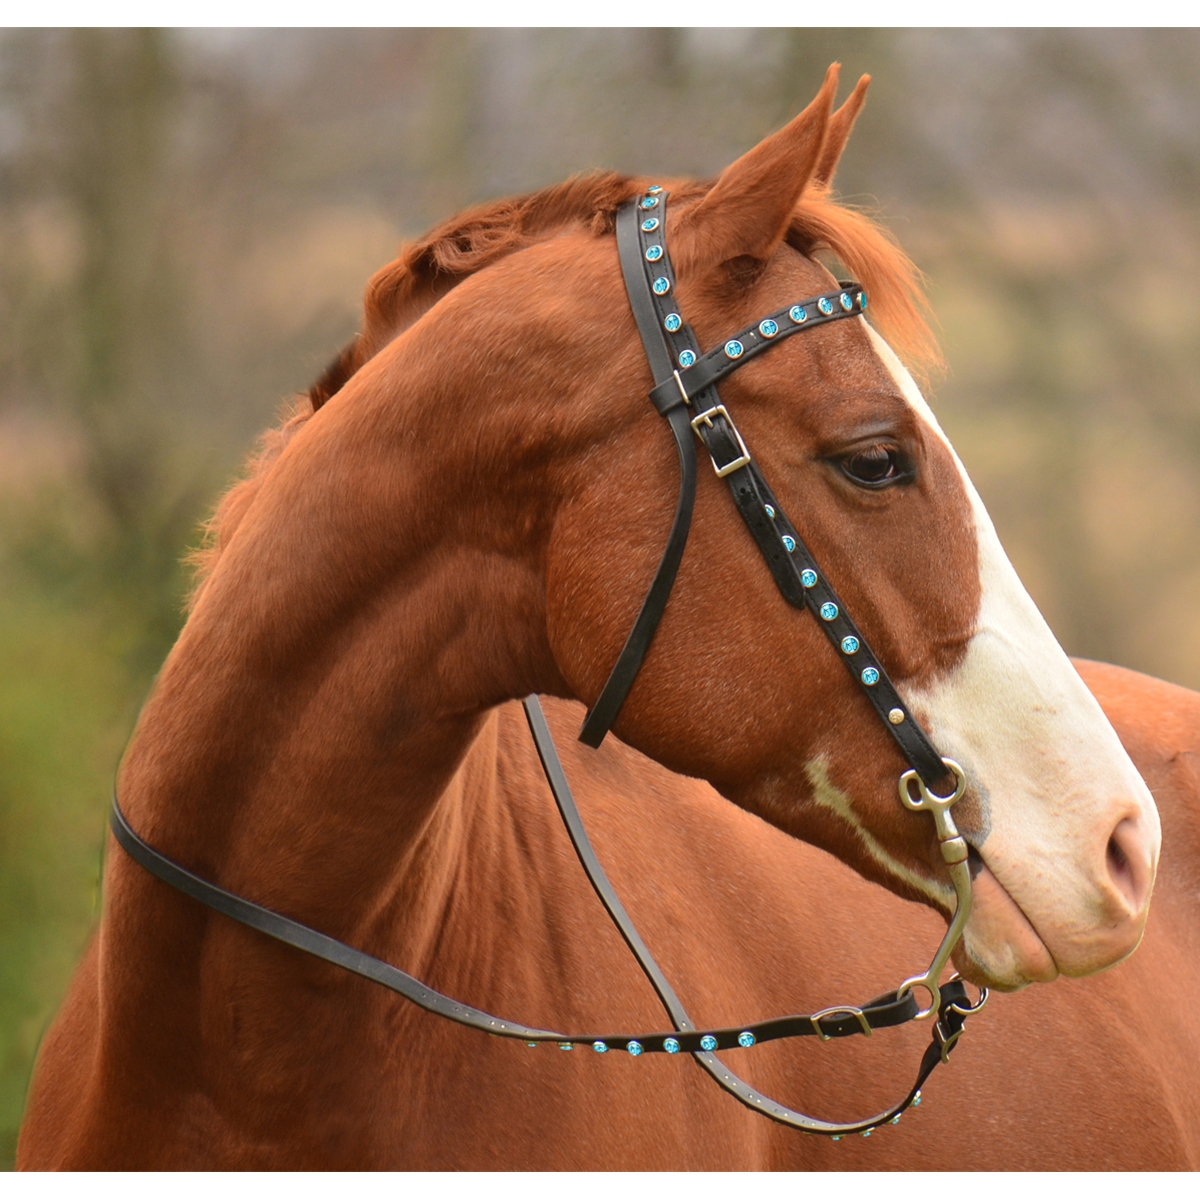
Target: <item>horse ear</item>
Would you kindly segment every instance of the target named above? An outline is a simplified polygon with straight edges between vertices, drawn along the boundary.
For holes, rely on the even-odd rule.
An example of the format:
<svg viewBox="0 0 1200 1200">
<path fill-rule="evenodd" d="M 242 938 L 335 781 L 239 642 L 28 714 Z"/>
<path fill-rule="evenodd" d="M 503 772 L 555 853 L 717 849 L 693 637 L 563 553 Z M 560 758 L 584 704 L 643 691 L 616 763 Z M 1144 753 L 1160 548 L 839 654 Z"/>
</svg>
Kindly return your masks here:
<svg viewBox="0 0 1200 1200">
<path fill-rule="evenodd" d="M 796 205 L 822 160 L 840 68 L 840 63 L 829 67 L 823 86 L 814 101 L 785 127 L 768 137 L 726 169 L 706 196 L 681 216 L 680 232 L 685 235 L 686 257 L 697 263 L 715 264 L 746 256 L 764 262 L 784 239 Z"/>
<path fill-rule="evenodd" d="M 857 118 L 865 102 L 867 88 L 871 79 L 870 75 L 863 75 L 848 98 L 830 119 L 825 143 L 813 176 L 813 181 L 827 188 L 832 182 L 838 163 Z"/>
</svg>

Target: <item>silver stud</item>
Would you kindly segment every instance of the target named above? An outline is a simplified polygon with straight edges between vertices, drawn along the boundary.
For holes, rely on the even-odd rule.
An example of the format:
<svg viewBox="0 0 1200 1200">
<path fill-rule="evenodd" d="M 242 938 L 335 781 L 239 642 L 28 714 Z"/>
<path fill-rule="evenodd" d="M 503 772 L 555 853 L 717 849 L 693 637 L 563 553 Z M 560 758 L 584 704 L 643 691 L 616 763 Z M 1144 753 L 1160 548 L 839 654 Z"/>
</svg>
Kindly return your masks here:
<svg viewBox="0 0 1200 1200">
<path fill-rule="evenodd" d="M 685 349 L 680 354 L 678 359 L 680 367 L 687 368 L 693 366 L 696 360 L 696 353 L 690 349 Z"/>
<path fill-rule="evenodd" d="M 898 708 L 892 708 L 887 715 L 890 723 L 897 726 L 903 723 L 905 719 L 905 715 L 902 709 Z"/>
<path fill-rule="evenodd" d="M 795 539 L 788 535 L 783 535 L 782 540 L 786 550 L 790 553 L 794 552 L 796 545 Z"/>
<path fill-rule="evenodd" d="M 775 515 L 775 509 L 769 504 L 764 505 L 764 510 L 769 519 L 774 519 Z"/>
<path fill-rule="evenodd" d="M 670 313 L 664 319 L 664 328 L 669 332 L 676 332 L 681 328 L 682 322 L 680 315 L 677 313 Z"/>
<path fill-rule="evenodd" d="M 804 569 L 801 573 L 801 581 L 803 586 L 810 589 L 815 586 L 818 581 L 818 577 L 815 571 L 808 569 Z"/>
<path fill-rule="evenodd" d="M 665 277 L 660 276 L 653 281 L 652 285 L 652 289 L 656 295 L 664 295 L 670 291 L 670 281 Z"/>
<path fill-rule="evenodd" d="M 741 357 L 744 351 L 744 347 L 740 341 L 734 339 L 727 342 L 724 347 L 724 352 L 728 358 L 733 359 Z"/>
<path fill-rule="evenodd" d="M 717 1048 L 718 1043 L 716 1038 L 710 1034 L 706 1034 L 701 1039 L 700 1045 L 703 1050 L 711 1052 Z"/>
<path fill-rule="evenodd" d="M 828 622 L 835 620 L 839 614 L 839 610 L 836 604 L 828 601 L 821 605 L 819 612 L 822 619 Z"/>
<path fill-rule="evenodd" d="M 674 1037 L 669 1037 L 664 1040 L 663 1047 L 668 1054 L 677 1054 L 680 1049 L 680 1044 Z"/>
<path fill-rule="evenodd" d="M 866 667 L 861 674 L 861 679 L 864 684 L 868 686 L 873 686 L 878 683 L 880 677 L 879 672 L 875 667 Z"/>
<path fill-rule="evenodd" d="M 663 246 L 656 244 L 648 247 L 645 252 L 645 257 L 647 261 L 654 262 L 662 258 L 663 254 Z"/>
<path fill-rule="evenodd" d="M 634 1057 L 639 1056 L 643 1053 L 643 1047 L 637 1040 L 632 1040 L 627 1043 L 626 1048 L 629 1054 Z"/>
<path fill-rule="evenodd" d="M 738 1044 L 744 1048 L 750 1048 L 755 1044 L 756 1040 L 755 1035 L 749 1031 L 743 1031 L 738 1036 Z"/>
<path fill-rule="evenodd" d="M 805 322 L 808 318 L 807 310 L 802 306 L 796 305 L 789 310 L 789 317 L 794 323 L 801 324 Z"/>
<path fill-rule="evenodd" d="M 848 655 L 852 655 L 858 651 L 860 645 L 859 639 L 851 635 L 849 635 L 842 639 L 841 648 L 844 653 Z"/>
<path fill-rule="evenodd" d="M 609 1048 L 605 1042 L 600 1040 L 593 1042 L 592 1049 L 597 1053 L 602 1054 L 607 1052 Z"/>
</svg>

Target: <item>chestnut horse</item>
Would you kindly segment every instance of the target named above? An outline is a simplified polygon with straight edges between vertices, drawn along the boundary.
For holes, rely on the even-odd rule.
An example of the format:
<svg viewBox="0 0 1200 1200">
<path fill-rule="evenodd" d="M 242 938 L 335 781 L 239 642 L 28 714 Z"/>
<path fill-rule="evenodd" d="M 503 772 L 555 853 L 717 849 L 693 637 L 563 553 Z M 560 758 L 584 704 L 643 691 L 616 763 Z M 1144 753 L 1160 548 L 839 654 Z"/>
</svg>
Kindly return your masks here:
<svg viewBox="0 0 1200 1200">
<path fill-rule="evenodd" d="M 693 531 L 664 620 L 610 739 L 596 752 L 571 740 L 623 642 L 659 556 L 677 485 L 674 450 L 646 396 L 650 380 L 618 269 L 613 214 L 648 182 L 598 174 L 456 217 L 371 281 L 363 331 L 219 509 L 206 576 L 124 758 L 117 789 L 132 827 L 153 846 L 207 879 L 400 966 L 460 1000 L 544 1029 L 662 1028 L 656 1001 L 584 880 L 560 826 L 514 697 L 540 692 L 598 850 L 642 932 L 695 1019 L 724 1025 L 883 992 L 926 964 L 954 900 L 930 821 L 897 803 L 901 757 L 810 617 L 786 606 L 714 475 L 700 478 Z M 773 1124 L 734 1102 L 681 1056 L 569 1053 L 481 1036 L 197 905 L 109 846 L 103 920 L 39 1054 L 17 1156 L 24 1168 L 1194 1167 L 1200 1164 L 1196 1018 L 1199 696 L 1112 668 L 1082 667 L 1134 759 L 1022 590 L 973 488 L 899 357 L 861 315 L 792 338 L 727 381 L 722 394 L 782 502 L 936 744 L 963 765 L 970 785 L 954 814 L 973 851 L 973 908 L 954 962 L 968 980 L 1004 990 L 1077 977 L 992 1001 L 902 1125 L 838 1143 Z M 812 106 L 706 185 L 672 181 L 668 224 L 681 304 L 704 346 L 754 318 L 834 285 L 814 254 L 831 250 L 870 290 L 876 324 L 912 362 L 929 350 L 910 264 L 873 224 L 830 200 L 829 185 L 867 84 L 834 113 L 835 68 Z M 876 1111 L 908 1086 L 928 1028 L 917 1024 L 865 1038 L 763 1044 L 728 1056 L 758 1089 L 842 1121 Z M 1146 925 L 1160 847 L 1159 815 L 1139 769 L 1154 788 L 1169 833 L 1154 918 Z"/>
</svg>

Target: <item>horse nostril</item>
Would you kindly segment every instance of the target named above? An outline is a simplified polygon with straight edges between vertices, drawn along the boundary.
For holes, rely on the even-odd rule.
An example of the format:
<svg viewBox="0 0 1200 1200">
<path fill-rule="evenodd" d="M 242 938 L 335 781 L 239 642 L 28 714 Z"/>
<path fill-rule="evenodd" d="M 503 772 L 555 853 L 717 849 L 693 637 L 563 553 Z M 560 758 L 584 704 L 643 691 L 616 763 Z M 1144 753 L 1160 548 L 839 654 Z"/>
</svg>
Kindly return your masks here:
<svg viewBox="0 0 1200 1200">
<path fill-rule="evenodd" d="M 1106 859 L 1109 875 L 1114 885 L 1135 912 L 1142 910 L 1149 881 L 1149 869 L 1142 837 L 1135 822 L 1127 818 L 1118 823 L 1107 843 Z"/>
</svg>

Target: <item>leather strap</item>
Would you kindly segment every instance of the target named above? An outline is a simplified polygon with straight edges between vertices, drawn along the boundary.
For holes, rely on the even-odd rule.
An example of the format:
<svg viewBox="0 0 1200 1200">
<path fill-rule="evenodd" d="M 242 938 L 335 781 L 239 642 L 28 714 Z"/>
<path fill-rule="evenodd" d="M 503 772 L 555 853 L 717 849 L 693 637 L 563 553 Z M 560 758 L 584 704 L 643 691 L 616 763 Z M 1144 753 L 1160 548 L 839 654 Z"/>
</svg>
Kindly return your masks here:
<svg viewBox="0 0 1200 1200">
<path fill-rule="evenodd" d="M 667 192 L 656 188 L 619 209 L 617 220 L 618 249 L 628 296 L 656 383 L 649 396 L 658 411 L 669 419 L 678 444 L 681 414 L 695 411 L 689 422 L 705 446 L 718 476 L 726 480 L 735 503 L 787 602 L 798 608 L 810 608 L 840 658 L 908 762 L 928 787 L 934 788 L 948 777 L 942 757 L 907 705 L 771 491 L 719 395 L 715 384 L 752 359 L 794 334 L 837 320 L 861 315 L 867 308 L 866 291 L 854 281 L 841 281 L 838 291 L 803 300 L 773 312 L 701 356 L 693 333 L 676 309 L 674 276 L 665 242 Z M 637 673 L 666 604 L 682 556 L 687 529 L 676 542 L 674 527 L 665 557 L 620 658 L 584 726 L 580 740 L 597 747 L 617 715 Z"/>
<path fill-rule="evenodd" d="M 433 1014 L 492 1035 L 523 1040 L 530 1047 L 549 1042 L 563 1049 L 586 1046 L 597 1052 L 692 1054 L 699 1065 L 739 1101 L 773 1120 L 812 1133 L 840 1136 L 867 1131 L 893 1119 L 919 1099 L 919 1089 L 938 1062 L 946 1059 L 970 1010 L 965 988 L 957 980 L 941 987 L 942 1003 L 932 1042 L 921 1062 L 916 1082 L 902 1102 L 868 1119 L 850 1123 L 827 1123 L 779 1104 L 740 1079 L 705 1047 L 729 1050 L 786 1038 L 813 1036 L 831 1040 L 903 1024 L 917 1016 L 918 1004 L 912 993 L 898 1000 L 894 991 L 862 1005 L 828 1009 L 819 1014 L 786 1016 L 749 1024 L 713 1029 L 697 1029 L 624 909 L 592 848 L 536 694 L 522 703 L 546 777 L 574 849 L 595 891 L 658 995 L 673 1024 L 673 1030 L 626 1034 L 565 1034 L 527 1026 L 495 1016 L 435 991 L 396 967 L 209 882 L 166 857 L 139 837 L 122 813 L 114 787 L 109 824 L 120 847 L 150 874 L 214 911 L 313 956 L 388 988 Z"/>
<path fill-rule="evenodd" d="M 665 414 L 674 438 L 680 466 L 680 486 L 674 519 L 665 549 L 651 585 L 626 642 L 600 694 L 583 723 L 578 740 L 597 749 L 615 721 L 643 663 L 666 606 L 686 546 L 694 505 L 696 481 L 695 446 L 685 409 L 674 404 Z M 638 209 L 628 204 L 617 213 L 617 239 L 620 262 L 639 333 L 656 383 L 672 379 L 674 369 L 654 301 L 655 294 L 646 275 L 637 237 Z M 673 287 L 673 274 L 664 256 L 663 275 Z"/>
</svg>

